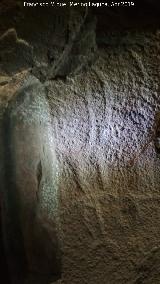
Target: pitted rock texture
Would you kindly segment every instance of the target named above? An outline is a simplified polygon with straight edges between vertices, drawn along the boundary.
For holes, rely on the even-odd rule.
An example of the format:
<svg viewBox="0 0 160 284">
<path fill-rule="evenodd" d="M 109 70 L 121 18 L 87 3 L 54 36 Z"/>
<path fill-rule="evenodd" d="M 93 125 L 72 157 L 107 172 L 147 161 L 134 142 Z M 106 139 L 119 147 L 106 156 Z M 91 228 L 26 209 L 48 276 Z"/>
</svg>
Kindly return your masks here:
<svg viewBox="0 0 160 284">
<path fill-rule="evenodd" d="M 88 19 L 86 23 L 82 11 L 76 19 L 76 32 L 83 18 L 85 23 L 84 27 L 88 27 L 86 35 L 87 39 L 83 39 L 83 30 L 67 45 L 66 41 L 67 27 L 62 35 L 62 41 L 58 40 L 59 20 L 52 39 L 58 42 L 57 53 L 55 47 L 49 53 L 50 69 L 46 63 L 46 41 L 49 34 L 40 34 L 40 48 L 34 56 L 40 64 L 39 69 L 29 68 L 25 73 L 8 74 L 3 70 L 1 104 L 1 157 L 1 192 L 3 197 L 2 208 L 3 231 L 6 238 L 6 248 L 8 260 L 15 263 L 13 274 L 17 272 L 15 283 L 33 284 L 37 283 L 48 284 L 59 278 L 58 283 L 71 284 L 139 284 L 160 284 L 159 250 L 160 220 L 160 193 L 159 117 L 160 112 L 159 83 L 159 67 L 160 33 L 158 28 L 150 30 L 105 31 L 95 36 L 95 22 Z M 85 67 L 75 72 L 66 71 L 65 66 L 73 61 L 71 50 L 75 48 L 79 59 L 83 50 L 86 57 L 94 52 L 94 61 L 89 65 L 83 61 Z M 34 36 L 22 34 L 20 27 L 17 31 L 18 38 L 22 38 L 30 45 L 34 46 Z M 48 70 L 55 71 L 57 62 L 61 62 L 58 70 L 65 71 L 65 76 L 60 72 L 57 77 L 52 72 L 53 78 L 48 77 Z M 89 54 L 85 43 L 92 39 Z M 39 60 L 43 47 L 45 52 L 42 58 L 42 64 Z M 52 56 L 57 59 L 52 61 Z M 62 43 L 62 49 L 58 46 Z M 18 243 L 13 237 L 17 237 Z M 14 248 L 11 254 L 10 248 Z M 18 277 L 21 270 L 21 278 Z M 89 33 L 91 28 L 91 38 Z"/>
<path fill-rule="evenodd" d="M 46 83 L 48 94 L 48 99 L 52 113 L 54 126 L 56 130 L 56 146 L 62 175 L 59 182 L 59 189 L 61 193 L 61 218 L 63 234 L 63 242 L 64 256 L 63 261 L 64 275 L 64 283 L 138 283 L 140 278 L 142 283 L 159 283 L 157 272 L 159 268 L 156 252 L 155 260 L 156 264 L 151 256 L 150 264 L 154 271 L 146 273 L 141 265 L 148 254 L 152 254 L 159 245 L 159 197 L 160 179 L 159 170 L 160 164 L 159 155 L 155 149 L 154 141 L 156 136 L 157 116 L 160 108 L 158 63 L 157 58 L 158 51 L 159 33 L 142 33 L 138 35 L 146 45 L 140 46 L 136 44 L 136 33 L 132 46 L 127 46 L 127 39 L 130 43 L 130 34 L 125 40 L 125 45 L 111 46 L 100 50 L 99 58 L 86 75 L 80 75 L 75 78 L 69 78 L 66 82 L 58 81 Z"/>
</svg>

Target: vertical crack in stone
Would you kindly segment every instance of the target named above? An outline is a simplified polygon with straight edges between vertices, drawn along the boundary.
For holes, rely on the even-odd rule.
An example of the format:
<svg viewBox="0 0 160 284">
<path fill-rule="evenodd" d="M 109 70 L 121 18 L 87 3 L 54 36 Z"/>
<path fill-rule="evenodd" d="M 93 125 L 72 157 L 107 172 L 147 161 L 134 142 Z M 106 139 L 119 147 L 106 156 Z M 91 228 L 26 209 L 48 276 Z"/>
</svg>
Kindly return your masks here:
<svg viewBox="0 0 160 284">
<path fill-rule="evenodd" d="M 36 194 L 37 198 L 37 201 L 39 201 L 39 193 L 38 195 L 39 191 L 42 178 L 42 165 L 41 160 L 40 160 L 37 166 L 37 174 L 36 172 L 37 180 L 37 190 Z"/>
<path fill-rule="evenodd" d="M 157 154 L 160 154 L 160 120 L 159 118 L 156 126 L 155 141 L 155 149 Z"/>
</svg>

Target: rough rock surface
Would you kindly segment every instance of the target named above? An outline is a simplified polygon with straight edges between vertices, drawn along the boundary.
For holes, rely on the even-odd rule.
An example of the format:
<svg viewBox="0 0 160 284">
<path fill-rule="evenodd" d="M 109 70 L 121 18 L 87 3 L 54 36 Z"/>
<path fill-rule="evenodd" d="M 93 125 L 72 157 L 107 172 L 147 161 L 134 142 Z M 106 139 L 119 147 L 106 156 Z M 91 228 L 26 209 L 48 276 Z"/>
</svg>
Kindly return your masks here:
<svg viewBox="0 0 160 284">
<path fill-rule="evenodd" d="M 6 241 L 5 245 L 8 258 L 15 263 L 13 272 L 17 282 L 28 284 L 35 283 L 46 284 L 50 282 L 69 284 L 125 284 L 160 284 L 160 193 L 160 124 L 159 69 L 160 34 L 159 29 L 147 30 L 114 31 L 105 33 L 99 37 L 96 33 L 94 20 L 84 18 L 85 14 L 81 12 L 72 19 L 76 22 L 73 29 L 68 15 L 66 21 L 70 23 L 70 36 L 65 42 L 67 30 L 62 33 L 61 41 L 56 41 L 56 33 L 58 38 L 59 27 L 55 28 L 55 33 L 53 37 L 57 45 L 49 53 L 49 62 L 46 58 L 47 52 L 45 39 L 49 36 L 44 35 L 39 52 L 35 52 L 34 39 L 27 38 L 19 32 L 25 47 L 32 46 L 33 67 L 24 61 L 22 65 L 7 69 L 4 60 L 1 66 L 1 112 L 3 116 L 1 120 L 1 169 L 3 229 Z M 44 56 L 41 63 L 39 57 L 44 43 Z M 54 274 L 63 279 L 53 282 Z M 85 40 L 83 30 L 84 26 L 88 28 Z M 6 33 L 1 38 L 1 43 L 6 42 Z M 78 62 L 82 58 L 82 65 Z M 73 49 L 76 55 L 74 59 Z M 13 237 L 17 237 L 18 243 Z M 82 23 L 83 29 L 79 28 Z"/>
<path fill-rule="evenodd" d="M 48 83 L 48 99 L 51 106 L 53 117 L 53 124 L 56 128 L 56 142 L 62 176 L 59 181 L 59 185 L 61 196 L 61 208 L 60 212 L 63 234 L 63 248 L 64 252 L 63 263 L 64 283 L 138 283 L 140 278 L 142 283 L 158 283 L 159 277 L 155 268 L 149 273 L 150 266 L 155 267 L 159 251 L 159 195 L 160 181 L 159 168 L 160 164 L 159 155 L 155 149 L 155 132 L 160 103 L 159 96 L 159 87 L 158 62 L 154 54 L 158 54 L 157 45 L 157 35 L 149 34 L 142 35 L 143 40 L 148 42 L 148 46 L 140 47 L 135 43 L 129 49 L 125 38 L 126 46 L 122 48 L 112 47 L 106 51 L 101 49 L 99 58 L 85 77 L 81 75 L 64 82 L 56 82 Z M 143 262 L 147 269 L 143 271 Z"/>
</svg>

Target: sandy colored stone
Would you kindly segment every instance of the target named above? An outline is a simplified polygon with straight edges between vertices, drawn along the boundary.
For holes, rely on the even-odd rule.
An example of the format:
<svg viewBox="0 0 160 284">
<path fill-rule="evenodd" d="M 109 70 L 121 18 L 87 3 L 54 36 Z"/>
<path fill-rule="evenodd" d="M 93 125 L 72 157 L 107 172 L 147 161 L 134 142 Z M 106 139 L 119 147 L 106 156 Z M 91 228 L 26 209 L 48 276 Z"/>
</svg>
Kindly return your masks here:
<svg viewBox="0 0 160 284">
<path fill-rule="evenodd" d="M 55 272 L 62 279 L 57 283 L 72 284 L 139 284 L 160 284 L 160 243 L 159 239 L 160 231 L 160 179 L 159 124 L 160 103 L 159 92 L 159 64 L 160 32 L 156 29 L 151 31 L 110 32 L 102 38 L 96 38 L 98 47 L 93 63 L 84 70 L 80 69 L 74 76 L 69 73 L 55 80 L 45 80 L 45 72 L 42 83 L 36 77 L 36 73 L 23 77 L 21 73 L 10 79 L 1 86 L 1 102 L 2 110 L 6 109 L 4 120 L 2 119 L 0 140 L 1 150 L 0 155 L 1 176 L 6 172 L 1 182 L 5 205 L 3 215 L 4 233 L 7 239 L 9 248 L 13 248 L 11 261 L 17 274 L 17 283 L 37 283 L 42 272 L 41 283 L 47 284 Z M 45 49 L 42 62 L 46 60 L 46 43 L 43 51 L 43 41 L 48 37 L 48 33 L 37 39 L 41 44 L 37 59 Z M 61 39 L 62 49 L 58 46 L 58 56 L 63 59 L 63 48 L 66 44 L 63 35 Z M 82 33 L 78 42 L 78 48 L 81 42 Z"/>
</svg>

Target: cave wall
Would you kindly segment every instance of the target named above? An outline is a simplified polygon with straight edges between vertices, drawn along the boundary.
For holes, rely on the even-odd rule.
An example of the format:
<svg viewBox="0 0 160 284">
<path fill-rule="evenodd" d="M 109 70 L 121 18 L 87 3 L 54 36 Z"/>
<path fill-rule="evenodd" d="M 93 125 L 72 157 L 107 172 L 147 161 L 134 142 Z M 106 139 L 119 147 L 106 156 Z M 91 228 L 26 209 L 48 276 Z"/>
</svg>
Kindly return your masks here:
<svg viewBox="0 0 160 284">
<path fill-rule="evenodd" d="M 151 284 L 159 283 L 160 275 L 159 211 L 160 165 L 159 139 L 160 125 L 159 109 L 160 105 L 159 92 L 159 59 L 160 39 L 159 24 L 155 13 L 149 19 L 147 10 L 143 20 L 136 10 L 127 19 L 128 11 L 104 11 L 66 10 L 47 11 L 23 10 L 19 9 L 15 23 L 10 19 L 2 30 L 0 41 L 1 61 L 1 87 L 0 91 L 1 105 L 0 109 L 1 117 L 0 137 L 1 153 L 1 177 L 2 217 L 6 252 L 10 262 L 16 262 L 12 272 L 15 283 L 49 283 L 60 277 L 63 283 L 105 283 L 136 283 Z M 4 10 L 5 15 L 13 10 Z M 158 15 L 157 5 L 155 11 Z"/>
</svg>

